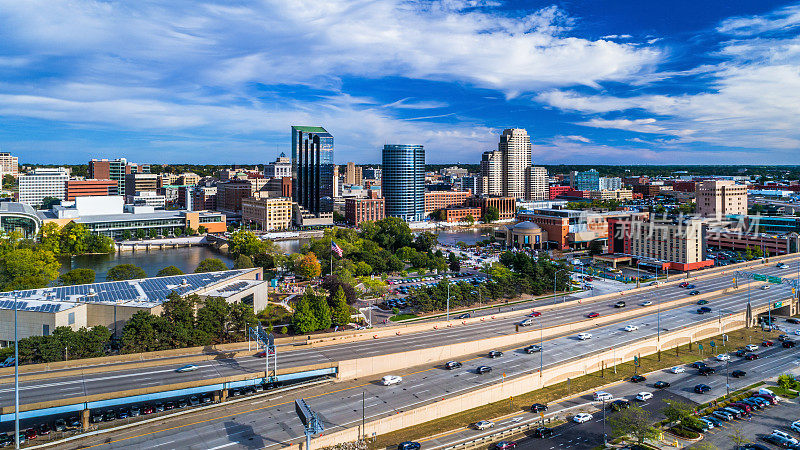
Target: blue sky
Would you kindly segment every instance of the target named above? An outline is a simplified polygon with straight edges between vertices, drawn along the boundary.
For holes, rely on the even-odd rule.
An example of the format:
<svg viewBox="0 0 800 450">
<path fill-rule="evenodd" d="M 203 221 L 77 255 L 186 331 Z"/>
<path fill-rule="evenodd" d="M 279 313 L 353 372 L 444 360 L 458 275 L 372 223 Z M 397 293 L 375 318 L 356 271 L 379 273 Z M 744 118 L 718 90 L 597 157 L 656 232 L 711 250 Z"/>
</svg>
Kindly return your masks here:
<svg viewBox="0 0 800 450">
<path fill-rule="evenodd" d="M 496 148 L 499 133 L 506 127 L 525 127 L 532 138 L 534 163 L 651 164 L 800 164 L 800 3 L 781 1 L 591 0 L 558 2 L 473 0 L 409 1 L 391 0 L 171 1 L 0 0 L 0 150 L 17 154 L 22 162 L 81 163 L 93 157 L 125 157 L 136 162 L 262 163 L 289 149 L 291 124 L 324 125 L 336 138 L 336 162 L 377 163 L 384 143 L 424 144 L 428 162 L 478 163 L 481 151 Z"/>
</svg>

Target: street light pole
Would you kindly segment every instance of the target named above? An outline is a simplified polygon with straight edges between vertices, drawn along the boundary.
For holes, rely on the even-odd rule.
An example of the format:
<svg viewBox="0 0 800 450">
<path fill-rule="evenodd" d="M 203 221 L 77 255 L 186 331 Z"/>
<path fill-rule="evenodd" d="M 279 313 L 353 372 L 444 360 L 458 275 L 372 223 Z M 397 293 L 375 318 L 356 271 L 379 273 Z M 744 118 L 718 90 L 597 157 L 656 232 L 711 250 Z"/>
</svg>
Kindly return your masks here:
<svg viewBox="0 0 800 450">
<path fill-rule="evenodd" d="M 447 305 L 447 311 L 446 320 L 449 321 L 450 319 L 450 303 L 449 305 L 450 299 L 450 283 L 448 280 L 447 289 L 447 301 L 446 299 Z"/>
<path fill-rule="evenodd" d="M 604 397 L 602 402 L 603 410 L 603 443 L 604 447 L 605 447 L 607 443 L 606 428 L 606 412 L 605 401 L 605 397 Z"/>
<path fill-rule="evenodd" d="M 15 449 L 20 449 L 20 435 L 19 412 L 19 364 L 18 341 L 18 302 L 17 293 L 15 290 L 13 294 L 14 300 L 14 359 L 15 377 L 14 381 L 15 403 L 15 419 L 14 417 L 15 425 Z"/>
</svg>

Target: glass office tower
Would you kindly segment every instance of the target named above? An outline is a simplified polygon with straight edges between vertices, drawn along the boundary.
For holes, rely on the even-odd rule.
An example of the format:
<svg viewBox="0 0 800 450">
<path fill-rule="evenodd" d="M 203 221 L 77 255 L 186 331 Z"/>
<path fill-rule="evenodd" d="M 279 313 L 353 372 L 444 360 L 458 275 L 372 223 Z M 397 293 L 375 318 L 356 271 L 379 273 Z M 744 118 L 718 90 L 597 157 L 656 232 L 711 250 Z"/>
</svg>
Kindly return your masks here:
<svg viewBox="0 0 800 450">
<path fill-rule="evenodd" d="M 292 126 L 292 192 L 293 200 L 310 212 L 316 215 L 323 213 L 332 213 L 333 209 L 334 146 L 333 136 L 322 127 L 302 126 Z"/>
<path fill-rule="evenodd" d="M 425 153 L 422 145 L 385 145 L 382 154 L 382 181 L 381 186 L 382 194 L 385 199 L 385 212 L 387 217 L 398 217 L 408 221 L 419 221 L 425 219 L 425 206 L 424 202 L 425 184 Z"/>
</svg>

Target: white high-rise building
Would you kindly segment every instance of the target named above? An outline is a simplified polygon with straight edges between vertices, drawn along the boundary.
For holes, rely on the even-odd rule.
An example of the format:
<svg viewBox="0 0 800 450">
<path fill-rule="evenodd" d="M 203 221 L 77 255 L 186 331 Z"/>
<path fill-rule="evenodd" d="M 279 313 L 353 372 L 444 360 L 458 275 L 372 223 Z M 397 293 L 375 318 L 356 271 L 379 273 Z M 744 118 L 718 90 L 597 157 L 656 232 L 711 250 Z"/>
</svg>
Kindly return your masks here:
<svg viewBox="0 0 800 450">
<path fill-rule="evenodd" d="M 43 198 L 50 197 L 62 200 L 66 198 L 66 183 L 69 179 L 69 170 L 65 168 L 61 167 L 59 168 L 37 168 L 31 173 L 26 174 L 19 177 L 19 201 L 34 207 L 41 206 Z"/>
<path fill-rule="evenodd" d="M 525 129 L 505 129 L 500 138 L 498 149 L 502 154 L 503 163 L 502 192 L 503 196 L 520 198 L 524 198 L 527 190 L 526 183 L 526 176 L 532 160 L 530 139 Z"/>
<path fill-rule="evenodd" d="M 619 177 L 599 177 L 599 190 L 609 190 L 614 191 L 622 189 L 622 179 Z"/>
<path fill-rule="evenodd" d="M 488 151 L 483 153 L 481 161 L 481 173 L 479 194 L 484 195 L 494 195 L 499 196 L 503 194 L 503 156 L 502 151 L 497 150 L 493 151 Z"/>
<path fill-rule="evenodd" d="M 527 186 L 526 199 L 530 201 L 536 201 L 549 200 L 549 191 L 548 172 L 544 167 L 534 166 L 530 166 L 527 175 L 528 182 Z"/>
<path fill-rule="evenodd" d="M 264 176 L 267 178 L 275 178 L 292 177 L 292 162 L 291 158 L 285 156 L 285 153 L 281 153 L 281 155 L 273 162 L 266 164 L 264 168 Z"/>
<path fill-rule="evenodd" d="M 0 152 L 0 173 L 5 174 L 9 174 L 18 177 L 18 168 L 19 167 L 18 158 L 6 152 Z"/>
</svg>

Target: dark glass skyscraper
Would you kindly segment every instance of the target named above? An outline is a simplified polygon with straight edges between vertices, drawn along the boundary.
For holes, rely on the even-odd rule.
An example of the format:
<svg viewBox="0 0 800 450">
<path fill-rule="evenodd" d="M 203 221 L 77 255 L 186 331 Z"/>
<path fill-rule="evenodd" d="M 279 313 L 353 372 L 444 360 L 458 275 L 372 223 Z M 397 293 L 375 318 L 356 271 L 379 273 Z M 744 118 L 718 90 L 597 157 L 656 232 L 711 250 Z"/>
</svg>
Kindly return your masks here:
<svg viewBox="0 0 800 450">
<path fill-rule="evenodd" d="M 425 216 L 424 194 L 425 190 L 425 153 L 422 145 L 385 145 L 382 154 L 382 178 L 381 187 L 383 196 L 385 200 L 385 216 L 402 218 L 407 221 L 416 221 L 423 220 Z"/>
<path fill-rule="evenodd" d="M 293 200 L 310 212 L 317 215 L 321 213 L 332 213 L 333 209 L 334 144 L 332 135 L 322 127 L 300 126 L 292 126 L 292 192 Z"/>
</svg>

